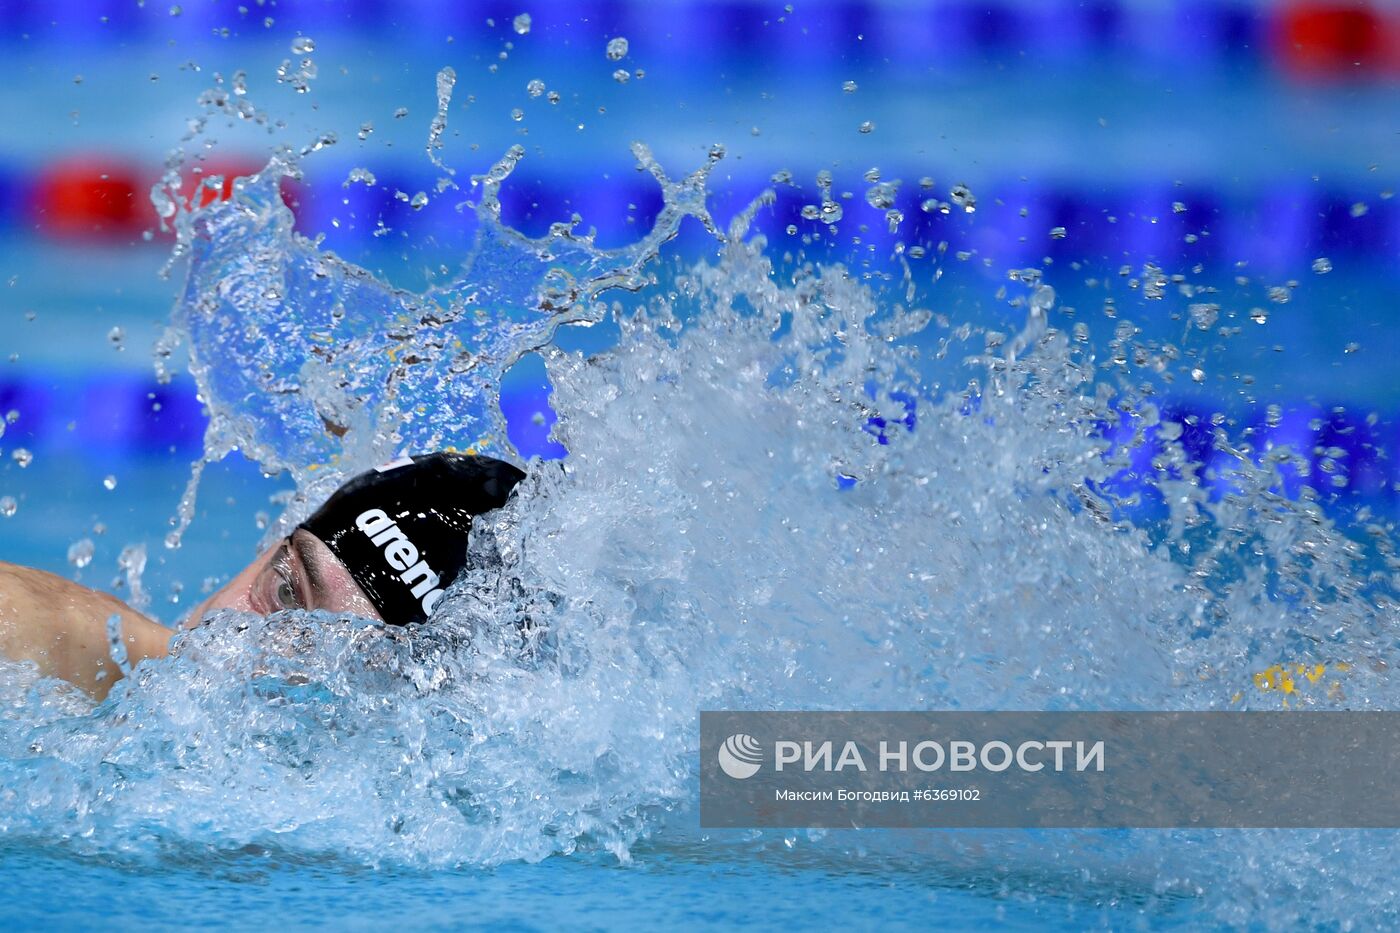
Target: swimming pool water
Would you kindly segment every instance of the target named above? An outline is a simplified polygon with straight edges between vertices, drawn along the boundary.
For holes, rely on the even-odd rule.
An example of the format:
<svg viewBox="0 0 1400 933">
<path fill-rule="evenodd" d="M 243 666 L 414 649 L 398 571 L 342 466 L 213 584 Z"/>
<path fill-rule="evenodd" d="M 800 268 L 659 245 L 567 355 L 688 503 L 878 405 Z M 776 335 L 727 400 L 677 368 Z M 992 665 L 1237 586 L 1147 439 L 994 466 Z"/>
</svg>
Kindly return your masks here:
<svg viewBox="0 0 1400 933">
<path fill-rule="evenodd" d="M 76 860 L 60 853 L 10 848 L 0 854 L 0 868 L 11 881 L 5 919 L 10 928 L 132 928 L 142 926 L 217 926 L 230 929 L 305 928 L 369 930 L 403 923 L 424 931 L 487 927 L 522 930 L 573 929 L 583 930 L 712 928 L 779 929 L 879 928 L 884 929 L 1120 929 L 1142 925 L 1165 929 L 1189 926 L 1189 902 L 1158 898 L 1149 890 L 1107 886 L 1094 898 L 1065 897 L 1054 890 L 1058 879 L 992 872 L 978 877 L 949 877 L 936 866 L 808 864 L 800 849 L 772 843 L 741 848 L 724 859 L 702 844 L 688 851 L 643 850 L 629 866 L 583 858 L 455 871 L 372 870 L 333 862 L 305 863 L 265 853 L 211 856 L 208 862 L 124 870 L 99 861 Z"/>
</svg>

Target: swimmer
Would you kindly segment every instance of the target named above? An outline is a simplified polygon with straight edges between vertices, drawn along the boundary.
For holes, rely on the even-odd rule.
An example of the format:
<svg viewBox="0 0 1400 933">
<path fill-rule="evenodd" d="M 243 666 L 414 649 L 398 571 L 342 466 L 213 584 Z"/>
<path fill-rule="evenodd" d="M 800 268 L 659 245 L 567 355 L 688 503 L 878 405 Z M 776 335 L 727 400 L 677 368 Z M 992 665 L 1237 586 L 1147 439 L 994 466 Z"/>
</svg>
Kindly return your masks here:
<svg viewBox="0 0 1400 933">
<path fill-rule="evenodd" d="M 505 462 L 481 456 L 437 453 L 399 459 L 355 478 L 339 489 L 309 518 L 191 612 L 184 625 L 198 625 L 211 610 L 228 609 L 264 615 L 288 609 L 316 609 L 354 615 L 395 625 L 426 622 L 445 590 L 467 566 L 468 536 L 473 518 L 502 506 L 524 473 Z M 43 675 L 64 679 L 101 700 L 123 673 L 111 656 L 107 620 L 116 615 L 129 663 L 167 656 L 173 632 L 114 598 L 45 572 L 0 562 L 0 654 L 13 660 L 34 662 Z"/>
</svg>

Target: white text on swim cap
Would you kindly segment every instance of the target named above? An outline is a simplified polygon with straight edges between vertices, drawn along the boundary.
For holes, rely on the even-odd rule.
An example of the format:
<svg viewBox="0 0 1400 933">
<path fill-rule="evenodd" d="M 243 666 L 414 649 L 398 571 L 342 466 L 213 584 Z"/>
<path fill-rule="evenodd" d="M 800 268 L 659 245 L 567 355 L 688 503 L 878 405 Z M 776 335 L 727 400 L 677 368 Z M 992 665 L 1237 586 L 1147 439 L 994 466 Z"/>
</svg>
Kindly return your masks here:
<svg viewBox="0 0 1400 933">
<path fill-rule="evenodd" d="M 360 514 L 356 520 L 356 527 L 368 536 L 373 544 L 384 549 L 384 556 L 391 568 L 400 572 L 400 579 L 407 585 L 411 585 L 412 596 L 420 599 L 425 615 L 430 614 L 444 592 L 439 586 L 439 577 L 420 557 L 417 547 L 410 541 L 399 527 L 382 509 L 371 509 Z"/>
</svg>

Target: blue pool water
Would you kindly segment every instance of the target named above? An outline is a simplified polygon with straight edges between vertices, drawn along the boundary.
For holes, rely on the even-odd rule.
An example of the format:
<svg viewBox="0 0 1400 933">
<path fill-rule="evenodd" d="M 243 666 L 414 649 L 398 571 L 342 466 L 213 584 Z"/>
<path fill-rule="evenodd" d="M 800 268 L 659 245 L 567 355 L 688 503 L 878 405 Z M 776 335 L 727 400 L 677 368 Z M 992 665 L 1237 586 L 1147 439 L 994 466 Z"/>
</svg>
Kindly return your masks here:
<svg viewBox="0 0 1400 933">
<path fill-rule="evenodd" d="M 8 922 L 23 927 L 87 928 L 99 916 L 104 925 L 218 925 L 247 930 L 288 923 L 342 929 L 377 929 L 410 919 L 415 928 L 436 929 L 487 926 L 516 929 L 726 926 L 765 929 L 827 928 L 834 925 L 924 930 L 932 923 L 956 927 L 1021 929 L 1123 927 L 1146 921 L 1162 928 L 1187 925 L 1185 903 L 1161 903 L 1140 891 L 1106 889 L 1095 902 L 1064 898 L 1047 889 L 1036 895 L 1025 894 L 1026 879 L 1005 875 L 943 880 L 926 871 L 904 866 L 852 867 L 807 865 L 790 853 L 763 854 L 749 849 L 723 861 L 694 852 L 642 852 L 632 865 L 577 859 L 451 872 L 372 871 L 356 866 L 291 862 L 262 854 L 213 858 L 201 864 L 139 873 L 35 851 L 5 854 L 2 864 L 14 884 Z"/>
<path fill-rule="evenodd" d="M 0 183 L 43 169 L 64 143 L 158 165 L 188 131 L 173 165 L 187 182 L 202 147 L 255 161 L 229 203 L 177 214 L 178 231 L 105 243 L 42 240 L 14 198 L 0 197 L 3 341 L 0 484 L 16 510 L 0 520 L 0 556 L 115 591 L 170 624 L 345 476 L 406 449 L 455 444 L 530 462 L 518 503 L 475 542 L 497 556 L 453 591 L 435 628 L 412 642 L 381 638 L 353 619 L 299 614 L 265 623 L 224 615 L 179 640 L 174 658 L 144 665 L 97 706 L 9 664 L 0 668 L 0 918 L 6 928 L 187 926 L 462 927 L 1099 928 L 1396 924 L 1393 832 L 712 832 L 697 826 L 696 748 L 700 709 L 1398 709 L 1393 528 L 1400 497 L 1396 303 L 1395 97 L 1385 85 L 1290 86 L 1238 57 L 1173 58 L 1200 51 L 1190 34 L 1146 28 L 1112 60 L 1074 58 L 1075 31 L 1056 19 L 1036 30 L 1039 64 L 952 49 L 934 64 L 901 56 L 899 6 L 878 5 L 878 53 L 842 48 L 835 20 L 794 18 L 791 34 L 739 4 L 720 17 L 628 8 L 635 76 L 618 83 L 598 41 L 618 10 L 588 8 L 571 24 L 540 14 L 534 37 L 453 25 L 461 43 L 395 23 L 381 37 L 326 28 L 309 95 L 271 80 L 291 38 L 201 39 L 222 14 L 189 6 L 165 46 L 128 31 L 112 55 L 64 59 L 42 29 L 11 47 L 0 102 L 34 132 L 6 134 Z M 1258 675 L 1276 665 L 1344 663 L 1336 688 L 1283 696 Z M 238 68 L 274 130 L 221 113 Z M 990 43 L 998 30 L 952 16 L 939 34 Z M 509 637 L 524 614 L 548 632 L 538 647 Z M 442 106 L 445 147 L 423 154 L 430 118 Z M 576 210 L 597 239 L 549 230 Z M 696 19 L 743 42 L 691 40 Z M 169 383 L 150 365 L 156 341 L 171 349 Z M 525 90 L 532 77 L 565 93 L 557 106 Z M 287 4 L 283 27 L 312 32 L 306 10 Z M 451 101 L 434 100 L 446 63 L 458 69 Z M 84 34 L 56 13 L 58 40 Z"/>
</svg>

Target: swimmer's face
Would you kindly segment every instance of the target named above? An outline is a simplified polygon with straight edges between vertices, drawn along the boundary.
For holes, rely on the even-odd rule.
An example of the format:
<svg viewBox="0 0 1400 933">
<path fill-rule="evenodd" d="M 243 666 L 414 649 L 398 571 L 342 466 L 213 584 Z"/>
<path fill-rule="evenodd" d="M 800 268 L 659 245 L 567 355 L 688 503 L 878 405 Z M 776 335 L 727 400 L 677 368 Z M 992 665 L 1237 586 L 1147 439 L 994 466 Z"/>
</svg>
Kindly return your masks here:
<svg viewBox="0 0 1400 933">
<path fill-rule="evenodd" d="M 198 625 L 207 613 L 216 609 L 231 609 L 263 615 L 287 609 L 318 609 L 339 613 L 350 613 L 365 618 L 382 620 L 377 610 L 340 561 L 320 539 L 303 529 L 298 530 L 271 548 L 196 608 L 185 621 L 186 626 Z"/>
</svg>

